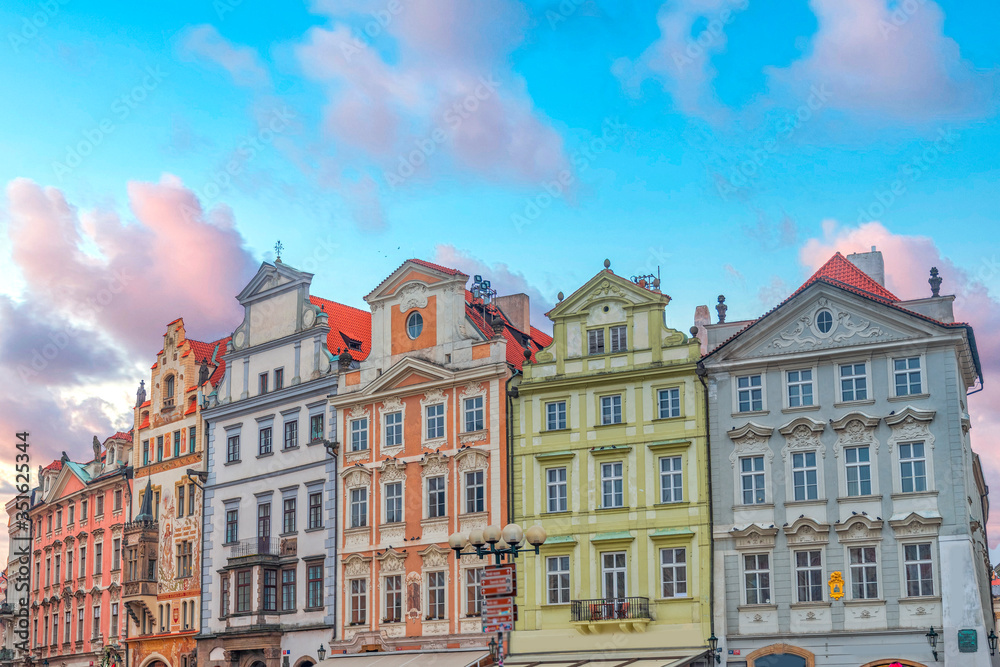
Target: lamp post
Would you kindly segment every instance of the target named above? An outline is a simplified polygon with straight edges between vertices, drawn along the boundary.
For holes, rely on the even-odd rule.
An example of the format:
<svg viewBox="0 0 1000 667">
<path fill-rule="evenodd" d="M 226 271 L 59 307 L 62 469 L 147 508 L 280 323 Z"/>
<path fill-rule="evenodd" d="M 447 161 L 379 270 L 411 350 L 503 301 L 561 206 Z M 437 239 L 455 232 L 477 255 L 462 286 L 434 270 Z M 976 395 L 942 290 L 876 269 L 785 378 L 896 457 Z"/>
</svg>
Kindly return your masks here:
<svg viewBox="0 0 1000 667">
<path fill-rule="evenodd" d="M 530 526 L 525 532 L 518 524 L 511 523 L 501 528 L 497 526 L 489 526 L 484 529 L 471 531 L 468 536 L 456 532 L 449 537 L 449 546 L 454 550 L 456 559 L 460 560 L 466 545 L 471 545 L 475 550 L 475 554 L 481 559 L 492 556 L 497 566 L 501 565 L 504 557 L 510 562 L 524 552 L 533 551 L 536 555 L 540 553 L 540 548 L 547 538 L 546 532 L 541 525 Z M 498 632 L 496 640 L 490 639 L 490 654 L 494 661 L 501 665 L 504 657 L 502 632 Z"/>
<path fill-rule="evenodd" d="M 318 650 L 317 655 L 319 661 L 321 662 L 325 659 L 327 651 L 325 649 L 323 644 L 321 644 Z"/>
<path fill-rule="evenodd" d="M 719 639 L 715 636 L 713 631 L 711 636 L 707 639 L 709 646 L 710 650 L 710 654 L 714 656 L 717 663 L 721 663 L 721 651 L 718 647 L 718 643 Z"/>
<path fill-rule="evenodd" d="M 932 653 L 935 661 L 939 660 L 938 659 L 938 654 L 936 648 L 938 641 L 938 635 L 934 629 L 932 625 L 928 632 L 925 635 L 932 649 Z"/>
<path fill-rule="evenodd" d="M 988 636 L 988 643 L 990 650 L 991 657 L 992 656 L 996 655 L 996 652 L 998 644 L 998 636 L 992 628 Z"/>
</svg>

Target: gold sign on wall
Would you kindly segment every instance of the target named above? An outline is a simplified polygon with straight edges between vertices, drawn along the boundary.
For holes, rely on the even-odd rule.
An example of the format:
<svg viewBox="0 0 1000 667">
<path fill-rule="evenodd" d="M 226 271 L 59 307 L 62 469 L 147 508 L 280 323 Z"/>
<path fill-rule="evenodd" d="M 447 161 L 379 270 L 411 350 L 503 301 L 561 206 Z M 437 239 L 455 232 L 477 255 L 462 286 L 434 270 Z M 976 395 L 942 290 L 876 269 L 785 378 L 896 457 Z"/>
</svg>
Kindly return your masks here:
<svg viewBox="0 0 1000 667">
<path fill-rule="evenodd" d="M 830 594 L 830 598 L 834 600 L 839 600 L 844 597 L 844 580 L 841 571 L 835 571 L 831 573 L 829 581 Z"/>
</svg>

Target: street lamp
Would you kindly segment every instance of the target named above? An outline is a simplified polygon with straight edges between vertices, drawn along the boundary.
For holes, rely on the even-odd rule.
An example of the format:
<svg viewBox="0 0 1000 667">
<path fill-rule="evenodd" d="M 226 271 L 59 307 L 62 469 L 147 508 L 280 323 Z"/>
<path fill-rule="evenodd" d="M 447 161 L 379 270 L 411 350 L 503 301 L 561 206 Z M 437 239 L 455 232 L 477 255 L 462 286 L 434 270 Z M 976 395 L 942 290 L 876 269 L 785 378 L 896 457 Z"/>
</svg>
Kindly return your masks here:
<svg viewBox="0 0 1000 667">
<path fill-rule="evenodd" d="M 936 648 L 938 641 L 938 635 L 934 629 L 932 625 L 930 629 L 925 635 L 932 649 L 932 653 L 935 661 L 939 660 Z"/>
<path fill-rule="evenodd" d="M 493 555 L 497 565 L 501 564 L 504 555 L 509 559 L 518 557 L 522 552 L 532 551 L 536 554 L 540 554 L 540 547 L 547 539 L 546 531 L 539 525 L 530 526 L 525 532 L 519 525 L 511 523 L 501 529 L 499 526 L 489 526 L 484 529 L 471 531 L 467 536 L 457 532 L 449 537 L 449 546 L 455 551 L 456 559 L 460 559 L 467 544 L 473 547 L 477 556 L 483 558 Z"/>
<path fill-rule="evenodd" d="M 321 663 L 325 658 L 327 652 L 323 645 L 322 643 L 319 648 L 317 653 L 318 659 Z"/>
<path fill-rule="evenodd" d="M 498 644 L 495 637 L 491 639 L 488 645 L 489 653 L 493 661 L 496 662 L 498 657 Z"/>
<path fill-rule="evenodd" d="M 710 653 L 714 656 L 717 663 L 721 663 L 721 652 L 718 648 L 718 639 L 713 632 L 711 636 L 707 639 L 710 649 Z"/>
<path fill-rule="evenodd" d="M 998 644 L 998 636 L 992 628 L 988 636 L 988 642 L 991 656 L 995 656 Z"/>
</svg>

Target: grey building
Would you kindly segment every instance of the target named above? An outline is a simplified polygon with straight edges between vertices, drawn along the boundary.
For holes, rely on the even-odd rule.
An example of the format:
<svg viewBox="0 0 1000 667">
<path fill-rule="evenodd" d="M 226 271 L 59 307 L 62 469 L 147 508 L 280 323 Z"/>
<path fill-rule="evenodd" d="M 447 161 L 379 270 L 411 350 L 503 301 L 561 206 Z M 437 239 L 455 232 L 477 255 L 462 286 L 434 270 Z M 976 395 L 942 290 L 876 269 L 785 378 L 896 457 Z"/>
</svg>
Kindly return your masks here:
<svg viewBox="0 0 1000 667">
<path fill-rule="evenodd" d="M 709 401 L 715 540 L 715 627 L 724 663 L 736 667 L 887 666 L 896 662 L 907 667 L 938 665 L 984 666 L 991 664 L 988 635 L 994 630 L 986 533 L 987 497 L 979 460 L 971 446 L 967 396 L 982 385 L 981 370 L 972 327 L 953 321 L 953 296 L 939 296 L 940 280 L 932 270 L 932 297 L 904 302 L 885 289 L 882 254 L 875 250 L 845 257 L 837 253 L 793 295 L 757 320 L 703 325 L 708 352 L 703 363 Z"/>
</svg>

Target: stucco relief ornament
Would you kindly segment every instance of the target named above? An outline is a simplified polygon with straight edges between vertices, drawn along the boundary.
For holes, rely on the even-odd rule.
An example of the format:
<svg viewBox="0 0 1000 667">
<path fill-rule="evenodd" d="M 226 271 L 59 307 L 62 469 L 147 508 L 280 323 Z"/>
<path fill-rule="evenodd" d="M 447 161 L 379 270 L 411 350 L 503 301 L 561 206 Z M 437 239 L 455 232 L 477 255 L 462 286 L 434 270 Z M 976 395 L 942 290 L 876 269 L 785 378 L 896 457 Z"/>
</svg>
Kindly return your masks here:
<svg viewBox="0 0 1000 667">
<path fill-rule="evenodd" d="M 354 420 L 364 418 L 369 416 L 368 410 L 364 406 L 358 405 L 351 409 L 348 413 L 348 419 Z"/>
<path fill-rule="evenodd" d="M 402 410 L 403 406 L 401 400 L 397 397 L 393 396 L 388 398 L 383 402 L 382 409 L 383 412 L 392 412 Z"/>
<path fill-rule="evenodd" d="M 415 308 L 421 309 L 426 307 L 428 302 L 426 294 L 426 286 L 419 283 L 413 283 L 402 288 L 398 293 L 400 299 L 399 310 L 403 313 Z"/>
<path fill-rule="evenodd" d="M 436 568 L 445 567 L 448 563 L 448 558 L 449 552 L 443 549 L 433 546 L 429 550 L 422 554 L 424 568 Z"/>
<path fill-rule="evenodd" d="M 359 487 L 368 486 L 371 478 L 370 472 L 361 468 L 357 468 L 350 473 L 346 478 L 346 486 L 351 487 Z"/>
<path fill-rule="evenodd" d="M 397 573 L 406 571 L 405 570 L 404 562 L 402 556 L 393 551 L 387 551 L 382 559 L 380 567 L 380 572 L 387 574 Z"/>
<path fill-rule="evenodd" d="M 732 467 L 735 468 L 737 460 L 741 455 L 752 454 L 756 453 L 766 455 L 769 461 L 773 461 L 774 453 L 770 448 L 768 444 L 768 438 L 750 431 L 743 436 L 733 441 L 736 445 L 729 457 Z"/>
<path fill-rule="evenodd" d="M 425 393 L 424 397 L 420 401 L 421 405 L 431 405 L 445 402 L 446 397 L 443 391 L 439 389 L 434 389 Z"/>
<path fill-rule="evenodd" d="M 460 457 L 458 464 L 459 471 L 464 472 L 470 470 L 485 470 L 488 466 L 488 458 L 484 453 L 474 450 L 468 449 L 455 456 Z"/>
<path fill-rule="evenodd" d="M 379 469 L 379 475 L 382 482 L 392 482 L 401 480 L 405 478 L 405 463 L 398 460 L 389 458 L 384 460 Z"/>
<path fill-rule="evenodd" d="M 625 297 L 625 291 L 620 287 L 611 283 L 610 281 L 604 279 L 590 295 L 590 299 L 597 299 L 603 297 L 612 295 Z"/>
<path fill-rule="evenodd" d="M 345 575 L 352 577 L 367 576 L 370 572 L 369 563 L 364 559 L 360 557 L 353 557 L 348 560 L 345 570 Z"/>
<path fill-rule="evenodd" d="M 443 454 L 435 453 L 429 453 L 423 457 L 420 463 L 423 467 L 422 476 L 434 476 L 446 474 L 448 470 L 447 458 Z"/>
<path fill-rule="evenodd" d="M 468 385 L 467 385 L 462 389 L 461 394 L 467 396 L 481 394 L 485 393 L 484 387 L 479 383 L 473 383 Z"/>
</svg>

